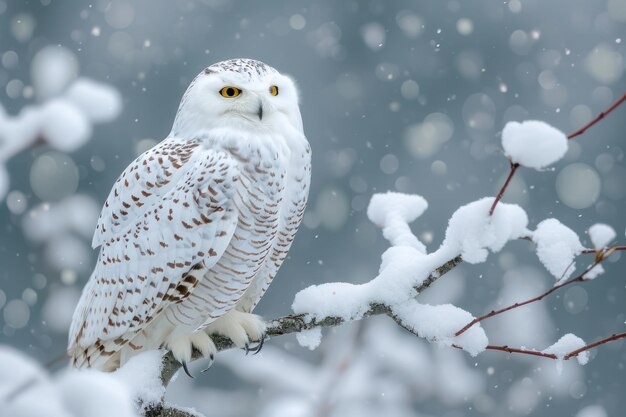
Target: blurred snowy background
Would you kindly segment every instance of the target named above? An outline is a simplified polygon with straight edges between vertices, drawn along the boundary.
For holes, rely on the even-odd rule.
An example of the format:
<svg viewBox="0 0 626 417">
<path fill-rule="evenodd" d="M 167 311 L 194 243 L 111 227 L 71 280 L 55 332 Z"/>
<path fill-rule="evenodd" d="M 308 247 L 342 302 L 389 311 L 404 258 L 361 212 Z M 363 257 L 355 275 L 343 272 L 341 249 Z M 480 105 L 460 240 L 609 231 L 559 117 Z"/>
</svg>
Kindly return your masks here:
<svg viewBox="0 0 626 417">
<path fill-rule="evenodd" d="M 424 243 L 435 248 L 443 238 L 447 220 L 458 206 L 496 192 L 508 171 L 498 134 L 507 121 L 539 118 L 570 133 L 626 91 L 626 0 L 596 0 L 356 1 L 283 2 L 126 0 L 84 2 L 0 0 L 0 344 L 13 346 L 44 364 L 64 351 L 71 313 L 97 255 L 88 246 L 99 210 L 113 182 L 130 161 L 168 134 L 181 96 L 191 79 L 207 65 L 227 58 L 246 57 L 262 60 L 299 81 L 304 127 L 314 151 L 310 206 L 289 258 L 257 310 L 268 318 L 288 314 L 295 293 L 308 285 L 331 281 L 365 282 L 376 274 L 385 241 L 364 213 L 371 194 L 389 189 L 424 195 L 431 207 L 413 227 Z M 552 361 L 487 352 L 474 359 L 462 352 L 434 347 L 401 331 L 391 320 L 377 319 L 334 330 L 314 353 L 302 348 L 290 337 L 271 340 L 259 356 L 244 358 L 241 352 L 220 353 L 212 370 L 193 381 L 181 376 L 168 389 L 168 399 L 214 416 L 516 416 L 520 415 L 598 417 L 622 415 L 626 405 L 626 351 L 624 341 L 602 346 L 584 368 L 569 362 L 560 376 Z M 503 201 L 518 203 L 528 212 L 531 224 L 554 216 L 576 231 L 589 247 L 584 231 L 595 222 L 606 222 L 619 231 L 618 243 L 623 243 L 626 223 L 625 110 L 621 109 L 571 144 L 569 153 L 552 171 L 520 170 Z M 484 323 L 492 343 L 543 349 L 567 331 L 590 341 L 624 329 L 626 297 L 624 260 L 617 254 L 609 259 L 603 279 L 566 289 L 543 302 Z M 540 293 L 554 281 L 540 266 L 529 242 L 514 242 L 484 265 L 458 267 L 419 298 L 426 303 L 453 302 L 475 314 Z"/>
</svg>

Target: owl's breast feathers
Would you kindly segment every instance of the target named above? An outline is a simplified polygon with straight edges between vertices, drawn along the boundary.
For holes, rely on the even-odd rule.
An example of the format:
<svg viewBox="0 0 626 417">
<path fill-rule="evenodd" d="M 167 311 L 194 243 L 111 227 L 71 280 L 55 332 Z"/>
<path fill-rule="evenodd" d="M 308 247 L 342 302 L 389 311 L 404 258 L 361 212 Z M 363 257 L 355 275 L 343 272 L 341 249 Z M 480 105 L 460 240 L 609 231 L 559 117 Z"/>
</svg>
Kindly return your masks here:
<svg viewBox="0 0 626 417">
<path fill-rule="evenodd" d="M 306 139 L 286 140 L 281 137 L 234 137 L 205 137 L 192 140 L 168 139 L 136 159 L 117 180 L 104 206 L 94 237 L 94 246 L 102 245 L 96 268 L 84 290 L 73 319 L 68 350 L 76 365 L 100 367 L 123 348 L 142 350 L 135 337 L 147 330 L 152 322 L 167 316 L 185 318 L 171 325 L 203 326 L 234 308 L 249 311 L 256 305 L 285 258 L 303 215 L 310 179 L 310 152 Z"/>
</svg>

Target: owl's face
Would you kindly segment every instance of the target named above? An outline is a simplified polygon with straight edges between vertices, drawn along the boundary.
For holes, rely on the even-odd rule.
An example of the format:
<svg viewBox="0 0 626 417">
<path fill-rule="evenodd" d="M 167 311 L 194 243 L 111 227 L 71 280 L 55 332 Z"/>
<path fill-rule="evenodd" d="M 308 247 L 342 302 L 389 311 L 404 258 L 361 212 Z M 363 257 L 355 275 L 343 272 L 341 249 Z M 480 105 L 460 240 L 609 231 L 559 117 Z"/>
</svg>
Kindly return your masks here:
<svg viewBox="0 0 626 417">
<path fill-rule="evenodd" d="M 267 130 L 284 128 L 286 123 L 299 132 L 302 132 L 302 123 L 298 103 L 298 95 L 294 82 L 288 77 L 281 74 L 273 68 L 261 62 L 247 59 L 237 59 L 217 63 L 207 68 L 193 80 L 181 102 L 174 126 L 173 132 L 177 134 L 186 133 L 194 133 L 200 130 L 218 127 L 233 127 L 238 129 Z"/>
</svg>

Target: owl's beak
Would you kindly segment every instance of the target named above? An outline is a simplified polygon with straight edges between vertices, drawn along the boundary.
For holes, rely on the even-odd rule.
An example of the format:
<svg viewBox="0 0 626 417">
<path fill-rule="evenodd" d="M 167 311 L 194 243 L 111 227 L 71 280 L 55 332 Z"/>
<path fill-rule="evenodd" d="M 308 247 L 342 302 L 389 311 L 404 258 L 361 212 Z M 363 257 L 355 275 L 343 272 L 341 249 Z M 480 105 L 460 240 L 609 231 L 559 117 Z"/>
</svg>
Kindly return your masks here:
<svg viewBox="0 0 626 417">
<path fill-rule="evenodd" d="M 263 105 L 261 101 L 260 100 L 258 109 L 257 114 L 259 118 L 259 120 L 262 120 L 263 116 Z"/>
</svg>

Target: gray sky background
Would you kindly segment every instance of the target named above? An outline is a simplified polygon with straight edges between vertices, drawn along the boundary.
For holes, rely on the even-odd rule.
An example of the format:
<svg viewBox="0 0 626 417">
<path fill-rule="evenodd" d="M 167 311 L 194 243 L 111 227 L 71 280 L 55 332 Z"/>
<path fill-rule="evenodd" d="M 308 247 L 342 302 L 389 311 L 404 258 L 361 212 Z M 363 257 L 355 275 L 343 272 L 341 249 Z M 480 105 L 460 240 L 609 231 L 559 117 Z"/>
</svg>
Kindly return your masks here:
<svg viewBox="0 0 626 417">
<path fill-rule="evenodd" d="M 124 113 L 113 122 L 95 126 L 91 142 L 70 155 L 51 154 L 55 158 L 69 158 L 77 170 L 54 169 L 33 175 L 37 159 L 50 150 L 42 146 L 22 153 L 8 163 L 12 190 L 21 192 L 28 210 L 46 200 L 53 202 L 76 192 L 90 196 L 101 206 L 117 176 L 137 154 L 168 135 L 180 98 L 194 76 L 211 63 L 235 57 L 256 58 L 294 77 L 299 86 L 305 131 L 313 149 L 313 180 L 306 218 L 288 259 L 257 310 L 267 318 L 288 314 L 295 292 L 309 285 L 332 281 L 364 282 L 376 274 L 385 244 L 379 230 L 369 223 L 365 211 L 372 192 L 391 190 L 421 194 L 431 207 L 412 229 L 433 249 L 441 242 L 449 216 L 461 205 L 496 192 L 509 169 L 501 150 L 499 132 L 509 120 L 541 119 L 567 132 L 575 130 L 626 92 L 624 73 L 626 46 L 626 0 L 332 1 L 170 1 L 162 0 L 73 2 L 0 0 L 0 102 L 9 115 L 36 101 L 28 95 L 31 59 L 44 46 L 61 44 L 75 53 L 82 75 L 113 85 L 123 94 Z M 584 231 L 595 222 L 605 222 L 617 229 L 619 242 L 625 242 L 626 174 L 624 151 L 626 108 L 622 108 L 574 142 L 565 158 L 545 173 L 521 169 L 504 201 L 519 203 L 528 213 L 531 226 L 554 216 L 577 232 L 586 246 L 591 245 Z M 25 238 L 22 226 L 28 211 L 10 209 L 4 201 L 0 207 L 0 342 L 15 346 L 45 362 L 64 350 L 66 334 L 50 328 L 44 305 L 54 293 L 64 292 L 69 303 L 86 281 L 97 253 L 89 251 L 83 269 L 59 271 L 46 257 L 44 247 Z M 543 302 L 554 326 L 532 325 L 527 333 L 542 332 L 548 345 L 565 332 L 573 332 L 589 341 L 624 329 L 626 317 L 625 267 L 618 253 L 606 266 L 607 273 L 596 281 L 573 288 Z M 543 270 L 528 242 L 515 242 L 480 266 L 462 266 L 455 278 L 463 282 L 456 303 L 475 314 L 481 314 L 502 295 L 506 280 L 522 281 L 539 290 L 553 284 L 552 278 Z M 612 417 L 626 409 L 626 352 L 622 341 L 595 351 L 578 384 L 556 400 L 543 399 L 532 413 L 537 416 L 569 416 L 588 404 L 602 404 Z M 554 365 L 507 358 L 506 354 L 488 353 L 467 361 L 485 372 L 494 366 L 486 392 L 497 402 L 503 402 L 511 385 L 536 367 Z M 518 343 L 517 327 L 492 326 L 494 343 Z M 219 387 L 228 371 L 219 368 L 196 383 Z M 485 415 L 469 404 L 439 415 Z M 17 312 L 17 323 L 1 311 L 13 300 L 23 300 Z M 447 408 L 431 400 L 417 408 L 434 415 Z M 301 349 L 298 355 L 318 355 Z M 89 240 L 81 237 L 84 251 Z"/>
</svg>

